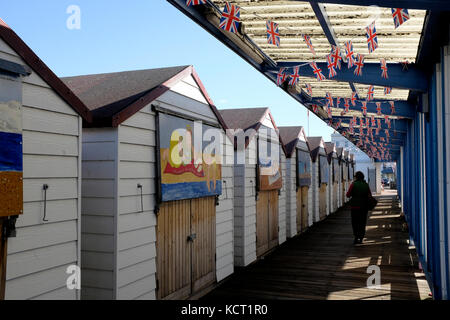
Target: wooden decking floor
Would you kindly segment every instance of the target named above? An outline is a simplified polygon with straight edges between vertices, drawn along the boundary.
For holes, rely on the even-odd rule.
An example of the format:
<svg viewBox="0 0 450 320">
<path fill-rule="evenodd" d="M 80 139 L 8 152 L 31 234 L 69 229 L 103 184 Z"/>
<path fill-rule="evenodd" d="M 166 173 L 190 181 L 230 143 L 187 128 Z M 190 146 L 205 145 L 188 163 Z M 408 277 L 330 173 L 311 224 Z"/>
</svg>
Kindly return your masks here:
<svg viewBox="0 0 450 320">
<path fill-rule="evenodd" d="M 379 197 L 379 205 L 370 215 L 364 244 L 354 245 L 353 240 L 349 207 L 343 208 L 310 228 L 304 233 L 286 242 L 263 259 L 245 268 L 240 269 L 220 286 L 203 298 L 204 300 L 233 299 L 303 299 L 356 300 L 375 299 L 379 300 L 410 299 L 427 299 L 430 291 L 424 275 L 419 269 L 415 249 L 409 246 L 408 233 L 405 229 L 396 197 L 390 196 Z M 367 280 L 370 275 L 366 271 L 370 265 L 380 266 L 381 276 L 381 286 L 377 289 L 367 287 Z"/>
</svg>

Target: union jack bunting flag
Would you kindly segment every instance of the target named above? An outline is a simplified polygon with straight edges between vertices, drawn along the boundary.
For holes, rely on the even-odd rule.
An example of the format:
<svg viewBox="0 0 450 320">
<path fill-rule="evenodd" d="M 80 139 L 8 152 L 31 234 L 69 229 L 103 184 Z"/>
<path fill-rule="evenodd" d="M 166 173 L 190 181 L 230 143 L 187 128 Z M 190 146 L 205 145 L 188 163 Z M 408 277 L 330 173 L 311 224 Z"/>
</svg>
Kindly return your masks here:
<svg viewBox="0 0 450 320">
<path fill-rule="evenodd" d="M 339 69 L 340 71 L 341 67 L 341 62 L 342 58 L 341 54 L 340 49 L 338 46 L 332 45 L 332 52 L 331 54 L 333 58 L 334 63 L 334 67 Z"/>
<path fill-rule="evenodd" d="M 385 124 L 387 124 L 389 129 L 391 128 L 391 122 L 389 118 L 389 116 L 385 116 Z"/>
<path fill-rule="evenodd" d="M 368 127 L 370 128 L 366 129 L 368 130 L 368 135 L 372 137 L 373 139 L 373 128 Z"/>
<path fill-rule="evenodd" d="M 186 4 L 187 6 L 191 6 L 203 4 L 206 4 L 206 0 L 186 0 Z"/>
<path fill-rule="evenodd" d="M 370 24 L 370 25 L 366 27 L 366 34 L 369 52 L 371 53 L 377 49 L 378 45 L 377 34 L 376 32 L 375 21 Z"/>
<path fill-rule="evenodd" d="M 280 68 L 280 69 L 277 75 L 277 85 L 280 86 L 286 81 L 287 75 L 285 72 L 285 68 Z"/>
<path fill-rule="evenodd" d="M 339 108 L 340 106 L 340 102 L 341 98 L 339 97 L 337 97 L 336 100 L 336 108 Z"/>
<path fill-rule="evenodd" d="M 313 112 L 316 113 L 318 112 L 318 105 L 314 104 L 313 104 L 312 108 L 313 106 Z"/>
<path fill-rule="evenodd" d="M 290 77 L 289 85 L 294 86 L 296 85 L 299 80 L 300 76 L 299 72 L 299 68 L 301 67 L 298 66 L 294 67 L 294 72 Z"/>
<path fill-rule="evenodd" d="M 379 135 L 380 128 L 378 127 L 374 130 L 376 131 L 376 135 Z"/>
<path fill-rule="evenodd" d="M 351 133 L 349 134 L 354 134 L 354 129 L 352 126 L 348 128 L 350 129 L 348 131 Z"/>
<path fill-rule="evenodd" d="M 377 115 L 382 115 L 381 108 L 381 102 L 376 102 L 376 105 Z"/>
<path fill-rule="evenodd" d="M 391 93 L 392 89 L 391 87 L 384 87 L 384 95 L 387 95 Z"/>
<path fill-rule="evenodd" d="M 385 129 L 385 134 L 388 139 L 390 136 L 389 130 L 387 129 Z"/>
<path fill-rule="evenodd" d="M 332 107 L 334 106 L 333 99 L 331 93 L 327 92 L 326 94 L 327 106 L 331 106 Z"/>
<path fill-rule="evenodd" d="M 355 66 L 355 61 L 354 54 L 353 45 L 351 40 L 347 41 L 345 43 L 346 56 L 348 65 L 348 69 L 353 68 L 351 67 Z"/>
<path fill-rule="evenodd" d="M 353 126 L 356 126 L 357 122 L 357 120 L 356 116 L 353 116 L 351 122 L 350 120 L 350 124 Z"/>
<path fill-rule="evenodd" d="M 381 119 L 377 119 L 378 130 L 379 129 L 381 128 Z"/>
<path fill-rule="evenodd" d="M 342 121 L 343 120 L 339 120 L 336 126 L 336 128 L 337 128 L 341 127 Z"/>
<path fill-rule="evenodd" d="M 382 59 L 380 59 L 381 68 L 382 72 L 381 76 L 383 77 L 381 78 L 388 79 L 388 70 L 386 61 L 383 57 Z"/>
<path fill-rule="evenodd" d="M 335 69 L 335 64 L 332 55 L 330 54 L 331 55 L 327 55 L 327 67 L 329 71 L 329 75 L 328 78 L 331 78 L 337 75 L 337 73 Z"/>
<path fill-rule="evenodd" d="M 237 5 L 231 4 L 227 2 L 226 1 L 224 9 L 222 13 L 222 16 L 220 20 L 219 27 L 220 28 L 229 32 L 236 33 L 238 33 L 238 29 L 240 21 L 240 9 Z"/>
<path fill-rule="evenodd" d="M 349 103 L 349 99 L 347 98 L 345 98 L 344 101 L 344 105 L 345 111 L 344 111 L 345 113 L 349 112 L 349 105 L 350 107 Z"/>
<path fill-rule="evenodd" d="M 312 88 L 310 84 L 306 84 L 306 86 L 307 92 L 309 96 L 312 96 Z"/>
<path fill-rule="evenodd" d="M 394 21 L 395 28 L 397 28 L 409 19 L 410 17 L 407 9 L 399 8 L 392 8 L 392 14 Z"/>
<path fill-rule="evenodd" d="M 356 92 L 352 92 L 351 98 L 351 102 L 352 106 L 356 106 L 357 94 Z"/>
<path fill-rule="evenodd" d="M 279 31 L 278 24 L 270 20 L 266 22 L 267 35 L 268 43 L 274 45 L 276 45 L 278 48 L 280 45 L 280 36 Z"/>
<path fill-rule="evenodd" d="M 312 44 L 311 39 L 308 35 L 303 35 L 303 38 L 307 46 L 311 52 L 315 57 L 316 54 L 314 48 Z"/>
<path fill-rule="evenodd" d="M 372 114 L 371 119 L 371 126 L 374 127 L 376 126 L 376 121 L 374 116 Z"/>
<path fill-rule="evenodd" d="M 329 105 L 327 108 L 328 119 L 329 117 L 331 120 L 332 116 L 332 109 Z"/>
<path fill-rule="evenodd" d="M 317 66 L 316 62 L 311 62 L 310 65 L 313 70 L 313 72 L 315 75 L 318 81 L 321 81 L 326 79 L 324 75 L 322 74 L 322 70 Z"/>
<path fill-rule="evenodd" d="M 362 76 L 362 69 L 364 65 L 364 55 L 358 53 L 357 57 L 357 61 L 355 62 L 356 66 L 355 71 L 354 69 L 354 74 L 358 76 Z"/>
<path fill-rule="evenodd" d="M 395 110 L 395 105 L 394 101 L 390 101 L 389 104 L 390 102 L 391 109 L 391 113 L 392 115 L 396 113 Z"/>
<path fill-rule="evenodd" d="M 380 137 L 380 141 L 383 142 L 385 142 L 385 138 L 384 137 Z"/>
<path fill-rule="evenodd" d="M 373 100 L 374 96 L 374 86 L 372 85 L 370 85 L 368 89 L 367 100 L 368 101 L 369 101 Z"/>
<path fill-rule="evenodd" d="M 367 101 L 362 101 L 362 111 L 364 116 L 367 116 Z"/>
</svg>

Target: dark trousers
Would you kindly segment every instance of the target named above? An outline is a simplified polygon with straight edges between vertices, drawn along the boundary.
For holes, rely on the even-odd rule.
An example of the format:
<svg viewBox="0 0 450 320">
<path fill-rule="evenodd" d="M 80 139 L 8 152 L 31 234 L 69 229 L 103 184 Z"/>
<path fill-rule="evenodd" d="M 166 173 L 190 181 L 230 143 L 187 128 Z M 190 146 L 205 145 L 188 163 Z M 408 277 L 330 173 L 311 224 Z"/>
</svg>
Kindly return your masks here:
<svg viewBox="0 0 450 320">
<path fill-rule="evenodd" d="M 357 209 L 353 208 L 351 211 L 351 215 L 352 225 L 354 237 L 359 239 L 363 239 L 365 235 L 367 221 L 368 211 L 365 209 Z"/>
</svg>

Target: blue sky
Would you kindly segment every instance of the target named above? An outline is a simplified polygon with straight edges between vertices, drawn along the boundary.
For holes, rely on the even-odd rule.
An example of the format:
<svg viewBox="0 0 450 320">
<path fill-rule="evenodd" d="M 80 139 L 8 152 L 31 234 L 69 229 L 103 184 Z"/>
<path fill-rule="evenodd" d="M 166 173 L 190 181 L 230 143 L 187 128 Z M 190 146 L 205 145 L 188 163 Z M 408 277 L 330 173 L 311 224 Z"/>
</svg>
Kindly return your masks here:
<svg viewBox="0 0 450 320">
<path fill-rule="evenodd" d="M 278 126 L 290 126 L 301 125 L 308 129 L 307 113 L 306 109 L 238 56 L 164 0 L 139 0 L 125 1 L 87 0 L 42 0 L 38 1 L 22 0 L 0 2 L 0 15 L 15 31 L 58 76 L 67 76 L 141 69 L 181 65 L 194 65 L 208 92 L 218 108 L 257 107 L 269 107 Z M 309 136 L 322 136 L 328 141 L 333 130 L 314 115 L 310 113 Z M 81 30 L 69 30 L 66 26 L 66 21 L 70 15 L 65 12 L 69 5 L 78 5 L 81 10 Z"/>
</svg>

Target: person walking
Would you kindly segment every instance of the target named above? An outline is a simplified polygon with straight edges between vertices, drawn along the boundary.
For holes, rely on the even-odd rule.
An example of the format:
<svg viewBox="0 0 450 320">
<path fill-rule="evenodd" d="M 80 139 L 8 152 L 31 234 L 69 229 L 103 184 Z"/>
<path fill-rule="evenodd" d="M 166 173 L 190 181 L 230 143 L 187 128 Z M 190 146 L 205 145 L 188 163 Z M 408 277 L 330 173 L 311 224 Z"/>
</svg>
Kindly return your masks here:
<svg viewBox="0 0 450 320">
<path fill-rule="evenodd" d="M 368 184 L 364 179 L 364 175 L 361 171 L 355 172 L 355 179 L 350 186 L 346 196 L 350 198 L 352 227 L 354 236 L 354 244 L 361 244 L 365 235 L 368 213 L 369 201 L 372 197 L 372 193 Z"/>
</svg>

